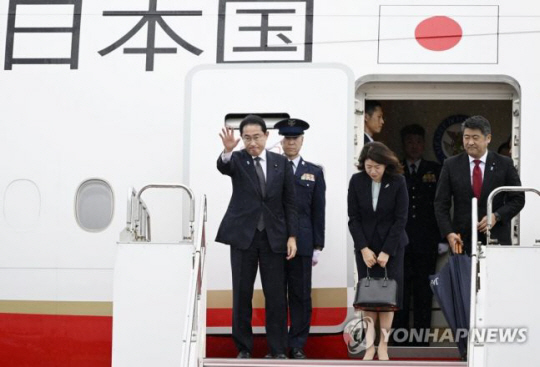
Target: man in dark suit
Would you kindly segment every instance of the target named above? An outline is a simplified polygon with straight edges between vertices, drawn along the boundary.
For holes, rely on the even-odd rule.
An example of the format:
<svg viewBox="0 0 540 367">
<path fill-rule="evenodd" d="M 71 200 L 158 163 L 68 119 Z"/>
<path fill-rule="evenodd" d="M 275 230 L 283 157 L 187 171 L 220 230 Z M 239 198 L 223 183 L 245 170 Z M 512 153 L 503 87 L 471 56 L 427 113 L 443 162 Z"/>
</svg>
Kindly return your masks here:
<svg viewBox="0 0 540 367">
<path fill-rule="evenodd" d="M 304 349 L 309 333 L 312 310 L 311 290 L 312 266 L 316 266 L 320 254 L 324 246 L 325 216 L 325 196 L 326 186 L 322 168 L 303 159 L 300 154 L 304 138 L 304 131 L 309 128 L 309 124 L 303 120 L 295 119 L 286 119 L 279 122 L 274 126 L 284 138 L 281 143 L 284 153 L 292 167 L 295 175 L 296 200 L 298 211 L 299 226 L 297 240 L 298 251 L 296 257 L 287 263 L 286 274 L 289 312 L 291 323 L 288 339 L 290 349 L 290 357 L 294 359 L 306 359 Z"/>
<path fill-rule="evenodd" d="M 239 130 L 246 149 L 233 152 L 241 138 L 235 138 L 232 128 L 223 128 L 221 135 L 224 149 L 217 162 L 218 171 L 231 177 L 233 192 L 227 211 L 218 230 L 216 241 L 231 245 L 231 261 L 233 288 L 233 319 L 232 336 L 239 351 L 238 358 L 250 358 L 253 345 L 253 337 L 251 323 L 253 290 L 258 267 L 260 267 L 262 285 L 265 298 L 266 320 L 266 330 L 269 353 L 266 358 L 286 358 L 287 318 L 287 310 L 285 284 L 285 261 L 294 258 L 296 251 L 296 236 L 298 229 L 298 220 L 295 200 L 293 172 L 286 158 L 278 154 L 265 150 L 266 141 L 269 134 L 263 119 L 255 115 L 249 115 L 242 120 Z"/>
<path fill-rule="evenodd" d="M 413 326 L 419 332 L 430 328 L 431 324 L 432 294 L 428 276 L 435 273 L 440 237 L 434 211 L 434 199 L 441 168 L 438 163 L 423 159 L 425 147 L 425 129 L 416 123 L 404 127 L 401 131 L 401 136 L 405 158 L 403 162 L 409 197 L 408 219 L 406 229 L 409 239 L 409 243 L 405 250 L 404 271 L 404 297 L 403 308 L 397 312 L 394 321 L 394 329 L 403 328 L 409 330 L 410 302 L 413 298 Z M 424 345 L 423 342 L 418 341 L 418 345 Z"/>
<path fill-rule="evenodd" d="M 381 132 L 384 124 L 382 105 L 378 101 L 374 100 L 365 100 L 364 117 L 364 144 L 375 141 L 374 140 L 373 136 Z"/>
<path fill-rule="evenodd" d="M 492 191 L 501 186 L 521 186 L 521 182 L 512 160 L 507 157 L 488 151 L 488 145 L 491 140 L 491 127 L 489 121 L 481 116 L 473 116 L 462 122 L 463 142 L 465 152 L 445 160 L 437 188 L 435 200 L 435 211 L 441 235 L 446 238 L 453 252 L 459 252 L 463 246 L 467 253 L 471 253 L 471 201 L 474 196 L 478 199 L 479 233 L 479 240 L 485 243 L 485 233 L 487 229 L 487 198 Z M 525 203 L 525 195 L 521 192 L 505 192 L 497 195 L 493 202 L 493 212 L 491 220 L 492 225 L 491 234 L 502 245 L 511 245 L 511 219 L 521 211 Z M 452 199 L 454 205 L 453 220 L 450 215 Z"/>
</svg>

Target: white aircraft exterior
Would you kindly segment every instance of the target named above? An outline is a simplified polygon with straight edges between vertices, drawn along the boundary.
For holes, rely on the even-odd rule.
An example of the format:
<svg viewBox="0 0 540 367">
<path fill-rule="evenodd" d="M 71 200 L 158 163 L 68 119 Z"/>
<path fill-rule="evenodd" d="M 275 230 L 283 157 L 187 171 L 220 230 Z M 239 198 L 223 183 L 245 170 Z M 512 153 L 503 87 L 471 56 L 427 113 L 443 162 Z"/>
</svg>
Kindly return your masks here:
<svg viewBox="0 0 540 367">
<path fill-rule="evenodd" d="M 0 101 L 0 208 L 0 365 L 5 366 L 37 365 L 37 361 L 50 360 L 59 365 L 110 365 L 115 267 L 121 233 L 126 226 L 126 192 L 152 184 L 185 184 L 194 191 L 198 216 L 203 195 L 208 199 L 205 278 L 207 293 L 206 333 L 214 335 L 230 333 L 231 282 L 228 247 L 213 241 L 230 196 L 230 181 L 214 167 L 222 146 L 218 134 L 224 125 L 236 127 L 243 114 L 256 113 L 265 116 L 270 126 L 285 115 L 309 121 L 302 156 L 324 167 L 327 186 L 326 247 L 313 274 L 314 316 L 312 333 L 339 334 L 354 314 L 351 305 L 354 292 L 354 258 L 347 226 L 346 190 L 363 142 L 363 101 L 375 98 L 384 104 L 386 122 L 380 139 L 400 153 L 399 128 L 414 121 L 426 126 L 429 159 L 441 159 L 455 153 L 460 116 L 483 114 L 494 126 L 492 149 L 508 140 L 524 187 L 540 187 L 537 165 L 540 106 L 540 5 L 531 0 L 449 1 L 269 0 L 0 0 Z M 143 197 L 151 215 L 153 243 L 176 243 L 187 235 L 188 199 L 180 191 L 150 190 Z M 516 223 L 515 242 L 532 253 L 504 266 L 501 289 L 514 288 L 518 279 L 538 276 L 537 225 L 540 201 L 530 196 Z M 538 342 L 538 315 L 524 313 L 506 326 L 529 326 L 529 343 Z M 533 310 L 539 293 L 523 287 L 518 294 L 525 310 Z M 279 135 L 272 129 L 267 147 L 279 151 Z M 254 303 L 256 309 L 264 308 L 259 281 Z M 255 331 L 263 332 L 261 314 L 255 311 Z M 478 300 L 488 304 L 491 293 Z"/>
</svg>

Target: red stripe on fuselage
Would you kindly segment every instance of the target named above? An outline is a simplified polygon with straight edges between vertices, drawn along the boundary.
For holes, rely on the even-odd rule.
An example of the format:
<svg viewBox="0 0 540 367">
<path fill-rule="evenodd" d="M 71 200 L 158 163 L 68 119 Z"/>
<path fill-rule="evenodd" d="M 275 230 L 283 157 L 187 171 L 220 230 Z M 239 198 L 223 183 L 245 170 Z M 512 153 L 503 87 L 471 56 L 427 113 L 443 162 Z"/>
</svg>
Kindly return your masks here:
<svg viewBox="0 0 540 367">
<path fill-rule="evenodd" d="M 50 366 L 59 367 L 69 366 L 86 367 L 111 367 L 112 338 L 112 316 L 75 316 L 53 315 L 17 314 L 0 314 L 0 366 L 5 367 L 46 367 Z"/>
<path fill-rule="evenodd" d="M 111 367 L 112 345 L 112 316 L 79 316 L 61 315 L 15 314 L 0 313 L 0 367 L 72 367 Z M 321 358 L 346 358 L 346 345 L 341 343 L 342 335 L 329 335 L 327 336 L 318 336 L 310 342 L 310 349 Z M 314 326 L 329 326 L 341 324 L 346 316 L 347 308 L 314 308 L 312 320 Z M 234 354 L 231 336 L 209 337 L 208 357 L 224 357 Z M 230 327 L 232 314 L 231 309 L 207 309 L 207 326 L 219 326 Z M 253 326 L 264 326 L 264 309 L 254 309 Z M 319 348 L 326 349 L 325 353 L 315 353 Z M 262 344 L 265 338 L 259 338 Z M 327 348 L 321 348 L 325 344 Z M 261 345 L 261 350 L 265 348 Z"/>
<path fill-rule="evenodd" d="M 331 326 L 343 324 L 347 315 L 347 308 L 314 308 L 312 314 L 312 319 L 311 326 Z M 223 309 L 211 308 L 207 310 L 207 327 L 232 327 L 232 309 Z M 252 325 L 255 326 L 265 326 L 265 310 L 261 308 L 253 308 Z"/>
</svg>

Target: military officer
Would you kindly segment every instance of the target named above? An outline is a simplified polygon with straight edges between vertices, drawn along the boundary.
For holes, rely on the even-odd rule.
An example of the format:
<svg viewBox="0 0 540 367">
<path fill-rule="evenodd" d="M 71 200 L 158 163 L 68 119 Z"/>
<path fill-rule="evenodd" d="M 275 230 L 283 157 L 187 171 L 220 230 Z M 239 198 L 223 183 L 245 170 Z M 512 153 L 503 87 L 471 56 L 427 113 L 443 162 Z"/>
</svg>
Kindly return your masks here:
<svg viewBox="0 0 540 367">
<path fill-rule="evenodd" d="M 285 154 L 295 173 L 295 186 L 299 225 L 297 237 L 297 256 L 286 264 L 286 276 L 289 312 L 291 323 L 288 335 L 288 344 L 290 348 L 290 357 L 294 359 L 305 359 L 306 355 L 303 349 L 306 343 L 310 327 L 312 310 L 311 289 L 312 267 L 317 265 L 321 251 L 324 247 L 325 227 L 325 196 L 326 186 L 322 168 L 305 160 L 299 155 L 304 139 L 304 131 L 309 128 L 309 123 L 299 119 L 286 119 L 278 122 L 275 126 L 283 137 L 281 144 Z"/>
<path fill-rule="evenodd" d="M 409 306 L 412 297 L 413 303 L 413 327 L 419 332 L 425 333 L 430 326 L 431 322 L 432 294 L 429 284 L 428 276 L 434 274 L 438 252 L 438 244 L 441 240 L 434 211 L 434 199 L 441 168 L 438 163 L 424 159 L 423 155 L 425 148 L 425 129 L 416 123 L 404 127 L 401 131 L 401 136 L 405 158 L 403 162 L 409 197 L 409 211 L 406 229 L 409 239 L 409 244 L 406 248 L 404 264 L 404 274 L 405 280 L 403 309 L 398 312 L 394 320 L 394 329 L 402 328 L 409 329 Z M 421 342 L 416 343 L 411 341 L 415 344 L 426 344 Z"/>
</svg>

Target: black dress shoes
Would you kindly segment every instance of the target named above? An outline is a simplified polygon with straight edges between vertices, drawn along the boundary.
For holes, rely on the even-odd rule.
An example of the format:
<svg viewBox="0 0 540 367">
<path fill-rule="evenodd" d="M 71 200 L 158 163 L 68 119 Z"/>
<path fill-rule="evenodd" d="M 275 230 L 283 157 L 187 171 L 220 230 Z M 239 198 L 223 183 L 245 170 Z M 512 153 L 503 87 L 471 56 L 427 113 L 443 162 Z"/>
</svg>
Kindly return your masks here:
<svg viewBox="0 0 540 367">
<path fill-rule="evenodd" d="M 263 358 L 268 359 L 287 359 L 287 356 L 285 354 L 281 353 L 273 355 L 270 353 L 269 353 Z"/>
<path fill-rule="evenodd" d="M 290 354 L 290 358 L 293 359 L 305 359 L 307 358 L 305 353 L 302 348 L 291 348 Z"/>
<path fill-rule="evenodd" d="M 251 358 L 251 353 L 248 351 L 240 351 L 238 355 L 237 356 L 238 359 L 247 359 Z"/>
</svg>

